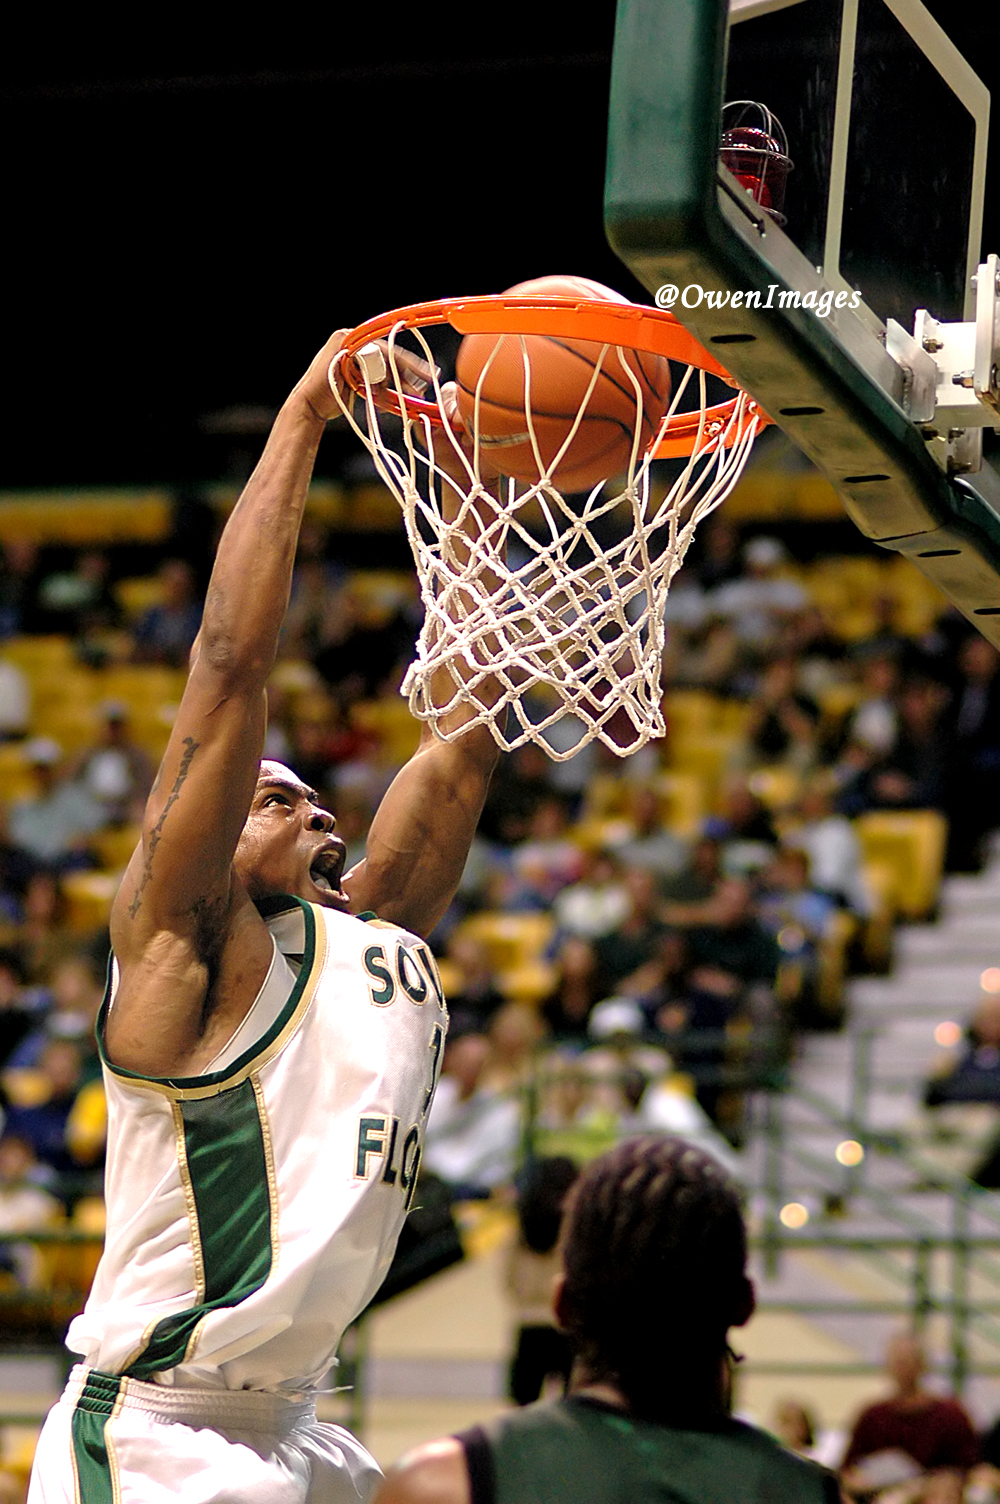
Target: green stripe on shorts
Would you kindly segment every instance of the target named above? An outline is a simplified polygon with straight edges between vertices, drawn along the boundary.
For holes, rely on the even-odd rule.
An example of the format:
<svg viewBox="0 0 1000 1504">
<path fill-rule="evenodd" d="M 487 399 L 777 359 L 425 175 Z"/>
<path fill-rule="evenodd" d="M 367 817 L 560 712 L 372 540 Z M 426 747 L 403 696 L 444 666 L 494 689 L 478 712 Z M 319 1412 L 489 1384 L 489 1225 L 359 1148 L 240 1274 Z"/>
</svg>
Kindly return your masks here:
<svg viewBox="0 0 1000 1504">
<path fill-rule="evenodd" d="M 80 1497 L 84 1504 L 114 1504 L 114 1491 L 105 1429 L 123 1381 L 120 1377 L 90 1370 L 72 1416 L 72 1440 Z"/>
</svg>

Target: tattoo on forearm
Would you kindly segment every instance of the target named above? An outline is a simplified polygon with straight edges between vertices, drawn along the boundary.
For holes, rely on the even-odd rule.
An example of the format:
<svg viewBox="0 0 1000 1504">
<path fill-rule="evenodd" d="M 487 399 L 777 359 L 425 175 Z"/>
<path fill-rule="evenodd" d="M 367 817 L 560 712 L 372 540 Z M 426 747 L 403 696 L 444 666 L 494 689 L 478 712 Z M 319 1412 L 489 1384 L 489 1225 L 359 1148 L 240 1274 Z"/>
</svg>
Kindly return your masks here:
<svg viewBox="0 0 1000 1504">
<path fill-rule="evenodd" d="M 178 798 L 181 789 L 188 775 L 192 759 L 200 744 L 190 736 L 183 739 L 185 750 L 181 758 L 179 769 L 169 796 L 158 820 L 150 833 L 142 875 L 133 898 L 129 906 L 129 915 L 134 920 L 141 907 L 143 891 L 151 878 L 151 871 L 154 854 L 160 841 L 165 820 L 171 808 Z"/>
</svg>

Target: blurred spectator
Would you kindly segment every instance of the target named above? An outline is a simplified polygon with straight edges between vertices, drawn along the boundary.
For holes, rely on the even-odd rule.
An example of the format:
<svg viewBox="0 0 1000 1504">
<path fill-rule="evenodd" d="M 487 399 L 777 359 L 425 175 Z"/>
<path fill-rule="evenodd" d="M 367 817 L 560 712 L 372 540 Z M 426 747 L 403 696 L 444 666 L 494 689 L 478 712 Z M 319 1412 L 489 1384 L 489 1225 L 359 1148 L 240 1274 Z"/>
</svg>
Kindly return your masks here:
<svg viewBox="0 0 1000 1504">
<path fill-rule="evenodd" d="M 38 1171 L 37 1161 L 30 1142 L 7 1131 L 0 1140 L 0 1233 L 35 1232 L 51 1228 L 61 1220 L 62 1208 L 58 1200 L 39 1185 L 33 1177 Z M 0 1267 L 13 1272 L 19 1284 L 27 1289 L 41 1284 L 41 1271 L 38 1250 L 30 1244 L 7 1244 L 0 1245 Z"/>
<path fill-rule="evenodd" d="M 789 556 L 778 538 L 759 536 L 747 543 L 743 550 L 743 577 L 722 583 L 710 593 L 712 613 L 731 622 L 740 641 L 763 655 L 774 645 L 784 622 L 809 604 L 807 593 L 797 581 L 782 576 L 780 571 Z"/>
<path fill-rule="evenodd" d="M 553 1290 L 560 1268 L 558 1245 L 563 1205 L 579 1171 L 572 1160 L 562 1156 L 538 1159 L 528 1169 L 518 1197 L 518 1234 L 508 1253 L 506 1272 L 507 1290 L 513 1304 L 517 1326 L 516 1344 L 510 1372 L 509 1393 L 516 1404 L 524 1406 L 538 1399 L 548 1378 L 560 1379 L 563 1390 L 569 1376 L 572 1354 L 567 1336 L 556 1327 L 553 1315 Z"/>
<path fill-rule="evenodd" d="M 41 571 L 38 546 L 31 541 L 10 539 L 0 544 L 0 638 L 32 633 L 40 630 L 40 618 L 37 599 Z"/>
<path fill-rule="evenodd" d="M 541 1013 L 555 1040 L 582 1043 L 586 1038 L 587 1025 L 591 1011 L 600 996 L 600 980 L 596 957 L 590 944 L 578 937 L 568 937 L 562 941 L 556 958 L 557 980 L 553 991 L 542 1004 Z"/>
<path fill-rule="evenodd" d="M 655 789 L 647 785 L 638 785 L 632 792 L 630 807 L 632 834 L 613 846 L 615 854 L 626 867 L 647 869 L 655 874 L 658 879 L 677 875 L 684 868 L 688 852 L 688 844 L 667 828 L 661 816 L 660 799 Z"/>
<path fill-rule="evenodd" d="M 290 726 L 292 698 L 287 688 L 273 679 L 266 685 L 267 722 L 263 758 L 289 765 L 291 758 Z"/>
<path fill-rule="evenodd" d="M 312 700 L 304 713 L 296 715 L 290 727 L 288 752 L 289 764 L 304 783 L 323 792 L 332 782 L 331 775 L 333 766 L 332 745 L 334 738 L 332 723 L 333 707 L 325 700 Z"/>
<path fill-rule="evenodd" d="M 17 952 L 10 949 L 1 949 L 0 954 L 0 1069 L 4 1066 L 38 1021 L 37 1007 L 33 1007 L 25 991 L 23 962 Z"/>
<path fill-rule="evenodd" d="M 952 746 L 948 772 L 946 808 L 950 824 L 946 866 L 953 871 L 979 870 L 983 864 L 985 839 L 1000 822 L 1000 654 L 980 634 L 973 634 L 962 644 L 958 655 L 959 683 L 952 712 Z"/>
<path fill-rule="evenodd" d="M 11 1100 L 6 1125 L 7 1131 L 26 1139 L 41 1162 L 59 1175 L 77 1170 L 77 1162 L 70 1150 L 67 1135 L 67 1125 L 81 1084 L 82 1070 L 81 1052 L 72 1041 L 54 1040 L 45 1046 L 33 1071 L 13 1072 L 9 1067 L 4 1076 L 4 1084 Z"/>
<path fill-rule="evenodd" d="M 940 1072 L 933 1075 L 926 1085 L 924 1099 L 928 1108 L 956 1102 L 975 1102 L 1000 1104 L 1000 996 L 987 996 L 982 999 L 968 1028 L 965 1046 L 957 1058 L 950 1055 L 943 1060 Z"/>
<path fill-rule="evenodd" d="M 630 980 L 650 963 L 660 960 L 660 945 L 667 928 L 660 913 L 662 906 L 654 873 L 647 868 L 625 868 L 624 883 L 629 905 L 626 914 L 612 929 L 595 938 L 594 946 L 601 973 L 601 986 L 611 993 L 621 988 L 629 992 L 649 990 L 640 977 L 630 986 Z"/>
<path fill-rule="evenodd" d="M 668 633 L 663 672 L 664 681 L 676 687 L 701 688 L 725 694 L 732 680 L 739 661 L 740 645 L 733 625 L 714 618 L 688 623 L 678 620 L 668 604 L 667 613 Z"/>
<path fill-rule="evenodd" d="M 667 1077 L 651 1084 L 641 1098 L 635 1126 L 638 1132 L 666 1133 L 683 1139 L 718 1160 L 735 1179 L 740 1180 L 745 1175 L 738 1154 L 734 1153 L 733 1146 L 717 1129 L 704 1109 L 677 1078 Z"/>
<path fill-rule="evenodd" d="M 506 1092 L 524 1087 L 530 1075 L 535 1055 L 545 1032 L 537 1007 L 527 1002 L 513 1000 L 505 1002 L 492 1016 L 489 1026 L 490 1057 L 484 1076 L 484 1083 L 494 1089 Z"/>
<path fill-rule="evenodd" d="M 17 931 L 17 943 L 24 962 L 27 976 L 32 982 L 42 981 L 50 975 L 52 967 L 68 954 L 75 952 L 79 944 L 79 938 L 68 933 L 65 924 L 66 903 L 56 877 L 50 870 L 36 870 L 29 882 L 24 899 L 22 919 Z"/>
<path fill-rule="evenodd" d="M 866 1499 L 888 1487 L 920 1477 L 934 1480 L 934 1504 L 960 1504 L 965 1474 L 979 1460 L 976 1434 L 966 1413 L 958 1402 L 926 1391 L 922 1383 L 926 1368 L 924 1351 L 916 1336 L 898 1336 L 888 1344 L 885 1366 L 896 1390 L 892 1398 L 867 1407 L 856 1421 L 842 1467 L 841 1481 L 849 1494 Z"/>
<path fill-rule="evenodd" d="M 314 659 L 329 632 L 334 631 L 338 612 L 344 597 L 344 569 L 327 559 L 328 532 L 320 522 L 307 516 L 303 522 L 298 542 L 288 610 L 283 623 L 279 651 L 280 658 Z"/>
<path fill-rule="evenodd" d="M 110 585 L 110 564 L 107 554 L 97 550 L 86 550 L 78 555 L 69 569 L 58 569 L 44 576 L 38 591 L 38 604 L 43 617 L 42 630 L 70 637 L 78 645 L 95 634 L 113 629 L 120 624 L 121 614 Z"/>
<path fill-rule="evenodd" d="M 100 727 L 96 742 L 73 759 L 68 775 L 78 783 L 103 810 L 105 823 L 114 825 L 141 820 L 145 804 L 153 782 L 154 770 L 151 760 L 143 748 L 128 736 L 128 708 L 120 700 L 108 700 L 99 707 Z"/>
<path fill-rule="evenodd" d="M 762 890 L 755 909 L 763 927 L 778 943 L 785 968 L 794 967 L 796 1005 L 801 1021 L 819 1021 L 821 1017 L 817 992 L 821 944 L 828 934 L 837 905 L 832 897 L 815 889 L 810 882 L 809 857 L 803 850 L 790 847 L 782 849 L 762 875 Z"/>
<path fill-rule="evenodd" d="M 980 1462 L 969 1477 L 966 1498 L 969 1504 L 995 1504 L 1000 1497 L 1000 1418 L 997 1418 L 982 1438 L 980 1445 Z"/>
<path fill-rule="evenodd" d="M 0 802 L 0 923 L 5 921 L 17 922 L 23 917 L 23 907 L 29 884 L 38 867 L 38 862 L 23 848 L 10 839 L 7 807 Z"/>
<path fill-rule="evenodd" d="M 711 835 L 703 835 L 694 843 L 688 861 L 677 875 L 664 881 L 661 888 L 662 896 L 670 902 L 687 903 L 706 900 L 713 894 L 721 879 L 721 847 L 718 839 Z"/>
<path fill-rule="evenodd" d="M 589 940 L 608 935 L 624 922 L 632 905 L 621 864 L 611 852 L 606 850 L 592 850 L 584 855 L 579 880 L 561 891 L 556 897 L 552 907 L 560 930 L 563 934 Z"/>
<path fill-rule="evenodd" d="M 943 803 L 948 746 L 941 724 L 941 714 L 948 700 L 948 693 L 943 686 L 929 679 L 910 677 L 903 686 L 898 703 L 897 735 L 892 749 L 872 767 L 867 780 L 868 805 L 872 808 L 895 807 L 915 808 L 938 807 Z"/>
<path fill-rule="evenodd" d="M 876 758 L 885 757 L 893 750 L 898 732 L 898 715 L 896 698 L 899 679 L 899 667 L 895 655 L 881 652 L 863 654 L 861 665 L 861 689 L 859 701 L 845 728 L 845 741 L 861 745 Z"/>
<path fill-rule="evenodd" d="M 569 809 L 565 798 L 549 792 L 538 800 L 528 823 L 527 838 L 513 848 L 510 860 L 510 879 L 502 907 L 517 910 L 549 907 L 561 892 L 580 878 L 587 862 L 578 844 L 568 836 Z"/>
<path fill-rule="evenodd" d="M 18 740 L 24 737 L 29 730 L 31 707 L 31 695 L 29 682 L 20 668 L 0 652 L 0 742 Z"/>
<path fill-rule="evenodd" d="M 367 837 L 373 814 L 372 806 L 359 791 L 349 791 L 338 794 L 334 802 L 334 810 L 336 818 L 336 832 L 348 847 L 344 871 L 349 870 L 365 857 Z"/>
<path fill-rule="evenodd" d="M 458 972 L 457 984 L 448 989 L 448 1004 L 452 1030 L 456 1034 L 471 1032 L 485 1033 L 489 1023 L 505 999 L 497 986 L 488 948 L 484 942 L 474 936 L 458 932 L 448 946 L 448 956 Z"/>
<path fill-rule="evenodd" d="M 720 883 L 711 898 L 701 903 L 681 904 L 669 903 L 663 908 L 666 922 L 686 927 L 692 967 L 714 971 L 730 978 L 735 991 L 752 981 L 773 985 L 779 957 L 778 947 L 753 914 L 753 895 L 749 884 L 739 879 L 726 879 Z"/>
<path fill-rule="evenodd" d="M 728 779 L 723 795 L 721 813 L 706 821 L 706 833 L 719 842 L 722 871 L 728 876 L 745 876 L 758 870 L 771 860 L 778 845 L 778 837 L 768 807 L 754 794 L 745 776 Z"/>
<path fill-rule="evenodd" d="M 553 765 L 539 746 L 529 743 L 501 757 L 490 784 L 480 824 L 480 831 L 487 839 L 509 846 L 527 838 L 530 822 L 538 803 L 551 792 L 550 770 Z"/>
<path fill-rule="evenodd" d="M 489 1041 L 482 1034 L 465 1034 L 448 1042 L 441 1079 L 428 1116 L 423 1164 L 448 1184 L 455 1199 L 483 1198 L 512 1177 L 520 1130 L 520 1103 L 482 1085 L 481 1079 L 490 1053 Z"/>
<path fill-rule="evenodd" d="M 92 865 L 88 839 L 106 823 L 105 810 L 87 789 L 59 771 L 62 755 L 60 745 L 50 738 L 38 737 L 25 744 L 25 755 L 33 770 L 39 792 L 35 796 L 14 801 L 10 807 L 8 825 L 11 839 L 39 862 L 57 871 Z"/>
<path fill-rule="evenodd" d="M 846 1438 L 840 1431 L 820 1432 L 810 1411 L 796 1400 L 788 1399 L 779 1402 L 775 1409 L 773 1421 L 770 1430 L 788 1448 L 827 1467 L 836 1468 L 842 1455 Z"/>
<path fill-rule="evenodd" d="M 699 553 L 696 566 L 698 582 L 706 592 L 739 577 L 741 568 L 738 529 L 719 511 L 709 519 L 697 534 Z"/>
<path fill-rule="evenodd" d="M 751 714 L 746 733 L 749 754 L 753 762 L 785 763 L 799 771 L 807 769 L 815 761 L 819 708 L 815 702 L 797 688 L 797 661 L 791 657 L 780 657 L 771 661 L 763 671 L 757 691 L 751 703 Z"/>
<path fill-rule="evenodd" d="M 796 820 L 790 832 L 791 841 L 807 853 L 813 882 L 816 888 L 827 893 L 843 906 L 861 918 L 872 914 L 873 902 L 863 872 L 863 853 L 855 828 L 845 816 L 834 812 L 832 786 L 819 776 L 806 786 L 799 801 Z"/>
<path fill-rule="evenodd" d="M 87 952 L 77 952 L 64 957 L 53 965 L 49 989 L 50 1005 L 43 1015 L 35 1015 L 33 1027 L 18 1044 L 7 1060 L 13 1068 L 36 1067 L 48 1042 L 60 1039 L 70 1040 L 80 1047 L 84 1078 L 97 1078 L 101 1073 L 96 1053 L 95 1026 L 104 995 L 104 976 L 95 959 Z"/>
<path fill-rule="evenodd" d="M 133 629 L 134 657 L 138 663 L 161 664 L 176 668 L 185 668 L 201 622 L 202 607 L 196 593 L 194 572 L 190 564 L 180 558 L 164 561 L 158 572 L 162 593 L 160 602 L 146 610 Z"/>
<path fill-rule="evenodd" d="M 347 699 L 376 697 L 389 679 L 396 679 L 397 668 L 412 656 L 414 637 L 412 626 L 404 610 L 398 609 L 385 621 L 377 610 L 370 609 L 348 590 L 340 594 L 341 609 L 335 622 L 327 621 L 324 644 L 313 654 L 312 660 L 325 681 Z"/>
<path fill-rule="evenodd" d="M 812 1457 L 815 1440 L 815 1425 L 812 1417 L 805 1407 L 796 1401 L 787 1400 L 782 1402 L 776 1407 L 772 1431 L 787 1448 L 802 1455 Z"/>
</svg>

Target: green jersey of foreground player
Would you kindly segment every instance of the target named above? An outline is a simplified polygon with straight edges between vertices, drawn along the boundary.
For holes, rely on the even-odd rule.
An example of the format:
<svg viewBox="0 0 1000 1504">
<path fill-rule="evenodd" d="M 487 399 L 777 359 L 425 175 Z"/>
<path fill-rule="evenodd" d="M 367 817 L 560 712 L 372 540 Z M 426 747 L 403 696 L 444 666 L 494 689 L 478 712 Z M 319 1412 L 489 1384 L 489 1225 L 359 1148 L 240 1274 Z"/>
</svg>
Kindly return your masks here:
<svg viewBox="0 0 1000 1504">
<path fill-rule="evenodd" d="M 343 877 L 345 849 L 317 795 L 288 768 L 261 759 L 265 730 L 265 690 L 286 605 L 306 493 L 324 424 L 338 410 L 326 374 L 342 339 L 334 335 L 285 402 L 260 461 L 222 534 L 183 700 L 145 815 L 143 835 L 113 907 L 113 976 L 98 1026 L 109 1107 L 106 1247 L 86 1309 L 69 1330 L 68 1345 L 83 1358 L 41 1432 L 29 1497 L 33 1504 L 182 1499 L 188 1504 L 359 1504 L 381 1477 L 373 1460 L 345 1430 L 316 1422 L 312 1394 L 329 1367 L 344 1328 L 369 1301 L 384 1277 L 416 1182 L 424 1123 L 440 1064 L 446 1017 L 434 963 L 423 939 L 451 901 L 478 818 L 497 749 L 483 727 L 448 745 L 427 732 L 383 799 L 370 830 L 365 859 Z"/>
<path fill-rule="evenodd" d="M 418 1448 L 400 1463 L 377 1493 L 375 1504 L 660 1504 L 838 1504 L 840 1493 L 835 1475 L 786 1451 L 771 1436 L 730 1418 L 727 1331 L 748 1321 L 754 1306 L 754 1291 L 745 1273 L 746 1237 L 737 1193 L 716 1161 L 678 1139 L 650 1137 L 627 1141 L 589 1166 L 570 1193 L 562 1241 L 563 1273 L 557 1285 L 554 1309 L 576 1352 L 567 1399 L 507 1413 L 492 1424 Z"/>
</svg>

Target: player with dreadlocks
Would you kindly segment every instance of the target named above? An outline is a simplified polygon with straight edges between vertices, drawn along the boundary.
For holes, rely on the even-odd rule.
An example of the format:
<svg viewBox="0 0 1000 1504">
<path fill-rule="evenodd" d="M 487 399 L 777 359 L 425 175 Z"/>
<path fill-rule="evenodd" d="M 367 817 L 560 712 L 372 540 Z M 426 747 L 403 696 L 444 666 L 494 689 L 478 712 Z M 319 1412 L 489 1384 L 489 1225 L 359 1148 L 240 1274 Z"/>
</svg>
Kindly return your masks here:
<svg viewBox="0 0 1000 1504">
<path fill-rule="evenodd" d="M 599 1504 L 708 1504 L 834 1504 L 841 1497 L 835 1476 L 785 1450 L 767 1434 L 731 1418 L 728 1330 L 747 1322 L 754 1309 L 754 1290 L 746 1274 L 746 1236 L 738 1192 L 717 1162 L 677 1138 L 645 1137 L 625 1142 L 590 1165 L 570 1193 L 562 1242 L 563 1273 L 556 1287 L 555 1311 L 576 1352 L 567 1398 L 508 1413 L 485 1427 L 420 1447 L 403 1459 L 376 1496 L 375 1504 Z"/>
</svg>

